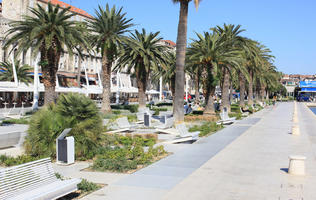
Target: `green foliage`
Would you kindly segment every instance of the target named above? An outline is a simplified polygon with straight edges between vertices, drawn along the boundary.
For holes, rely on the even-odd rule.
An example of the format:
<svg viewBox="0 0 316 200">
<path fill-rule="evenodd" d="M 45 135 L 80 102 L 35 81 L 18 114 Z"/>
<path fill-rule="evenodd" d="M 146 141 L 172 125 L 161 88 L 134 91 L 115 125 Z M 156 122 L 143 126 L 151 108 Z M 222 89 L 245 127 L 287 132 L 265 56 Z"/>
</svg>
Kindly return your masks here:
<svg viewBox="0 0 316 200">
<path fill-rule="evenodd" d="M 216 122 L 206 122 L 204 123 L 200 126 L 194 125 L 196 126 L 191 127 L 189 130 L 190 132 L 199 131 L 200 131 L 199 137 L 200 135 L 200 137 L 205 136 L 207 136 L 223 128 L 223 126 L 221 125 L 217 125 Z"/>
<path fill-rule="evenodd" d="M 40 159 L 39 157 L 35 157 L 28 155 L 23 155 L 16 157 L 8 156 L 4 155 L 0 155 L 0 166 L 8 167 L 22 164 L 33 161 Z"/>
<path fill-rule="evenodd" d="M 87 181 L 86 179 L 82 179 L 82 181 L 77 185 L 78 189 L 79 190 L 84 193 L 89 193 L 97 190 L 101 188 L 102 187 L 92 182 Z"/>
<path fill-rule="evenodd" d="M 126 171 L 137 169 L 139 165 L 145 165 L 150 164 L 153 160 L 162 155 L 166 153 L 162 146 L 154 148 L 153 146 L 156 142 L 155 138 L 130 137 L 124 136 L 112 136 L 112 138 L 109 136 L 107 141 L 111 140 L 111 144 L 109 144 L 105 147 L 99 148 L 98 154 L 93 164 L 92 168 L 98 171 L 105 171 L 128 172 Z M 143 151 L 145 146 L 150 146 L 147 152 Z"/>
<path fill-rule="evenodd" d="M 192 113 L 194 115 L 203 115 L 203 111 L 201 110 L 193 110 Z"/>
<path fill-rule="evenodd" d="M 32 82 L 33 78 L 29 75 L 29 71 L 33 68 L 28 65 L 21 65 L 20 60 L 16 60 L 15 58 L 14 63 L 14 68 L 15 66 L 17 76 L 19 81 L 23 82 L 27 84 Z M 0 62 L 0 70 L 4 71 L 0 73 L 0 81 L 14 81 L 14 78 L 13 67 L 12 63 L 6 62 Z"/>
<path fill-rule="evenodd" d="M 94 156 L 100 144 L 100 139 L 102 128 L 102 121 L 95 104 L 91 99 L 80 94 L 68 94 L 66 95 L 61 95 L 57 101 L 57 105 L 51 104 L 48 106 L 42 108 L 31 117 L 30 124 L 24 145 L 27 154 L 34 156 L 55 156 L 55 151 L 56 145 L 55 141 L 58 135 L 66 128 L 72 128 L 70 135 L 74 136 L 75 142 L 76 157 L 79 159 L 88 159 Z"/>
<path fill-rule="evenodd" d="M 157 107 L 168 106 L 172 106 L 173 104 L 174 103 L 160 102 L 162 103 L 157 103 L 156 105 Z"/>
<path fill-rule="evenodd" d="M 121 111 L 119 110 L 112 110 L 112 113 L 116 115 L 122 114 L 121 113 Z"/>
<path fill-rule="evenodd" d="M 138 112 L 138 105 L 136 104 L 132 104 L 134 105 L 111 105 L 111 109 L 124 110 L 128 110 L 132 113 L 134 113 Z"/>
<path fill-rule="evenodd" d="M 137 118 L 138 117 L 134 114 L 130 114 L 132 115 L 127 115 L 128 121 L 130 122 L 134 122 L 138 121 Z"/>
<path fill-rule="evenodd" d="M 242 119 L 242 113 L 239 112 L 241 111 L 237 112 L 233 112 L 229 113 L 229 117 L 236 117 L 236 120 L 238 120 Z"/>
<path fill-rule="evenodd" d="M 155 111 L 154 115 L 159 115 L 160 111 L 166 111 L 169 109 L 165 108 L 161 108 L 153 107 L 151 110 Z"/>
<path fill-rule="evenodd" d="M 7 119 L 2 121 L 2 124 L 28 124 L 29 123 L 28 119 L 22 118 L 18 119 Z"/>
</svg>

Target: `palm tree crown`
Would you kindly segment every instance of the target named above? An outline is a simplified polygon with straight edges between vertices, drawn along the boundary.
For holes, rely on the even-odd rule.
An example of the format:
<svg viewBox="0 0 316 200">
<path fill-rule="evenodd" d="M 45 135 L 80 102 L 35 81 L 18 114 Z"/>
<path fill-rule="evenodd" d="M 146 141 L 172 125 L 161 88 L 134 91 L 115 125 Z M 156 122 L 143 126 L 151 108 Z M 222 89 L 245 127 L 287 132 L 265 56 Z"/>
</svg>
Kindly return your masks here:
<svg viewBox="0 0 316 200">
<path fill-rule="evenodd" d="M 15 60 L 14 66 L 16 67 L 16 71 L 17 75 L 19 81 L 27 84 L 31 82 L 32 82 L 32 78 L 29 74 L 32 67 L 28 65 L 21 65 L 20 61 L 19 60 Z M 12 63 L 6 62 L 1 62 L 0 65 L 0 70 L 3 72 L 0 72 L 0 81 L 14 81 L 13 67 Z"/>
<path fill-rule="evenodd" d="M 31 15 L 25 16 L 24 15 L 22 21 L 14 21 L 10 23 L 11 27 L 6 34 L 7 41 L 4 48 L 7 48 L 11 45 L 17 46 L 18 50 L 17 53 L 20 53 L 29 49 L 32 49 L 33 56 L 40 52 L 40 65 L 42 69 L 44 86 L 45 86 L 45 103 L 49 103 L 55 101 L 56 97 L 55 91 L 56 81 L 56 75 L 61 53 L 66 49 L 71 55 L 74 49 L 77 49 L 79 44 L 85 46 L 86 42 L 84 37 L 82 37 L 82 29 L 78 28 L 77 22 L 70 20 L 75 14 L 69 12 L 70 7 L 65 9 L 58 6 L 54 6 L 49 2 L 47 10 L 38 4 L 36 8 L 30 8 Z"/>
<path fill-rule="evenodd" d="M 122 50 L 122 54 L 118 61 L 118 67 L 123 68 L 127 65 L 127 71 L 129 72 L 133 69 L 135 73 L 137 80 L 139 92 L 139 98 L 140 108 L 144 107 L 146 106 L 145 95 L 146 88 L 148 79 L 150 74 L 153 69 L 157 70 L 160 66 L 163 67 L 167 66 L 168 58 L 167 60 L 168 47 L 159 42 L 163 39 L 158 36 L 159 32 L 147 34 L 144 28 L 141 33 L 136 30 L 126 42 Z"/>
</svg>

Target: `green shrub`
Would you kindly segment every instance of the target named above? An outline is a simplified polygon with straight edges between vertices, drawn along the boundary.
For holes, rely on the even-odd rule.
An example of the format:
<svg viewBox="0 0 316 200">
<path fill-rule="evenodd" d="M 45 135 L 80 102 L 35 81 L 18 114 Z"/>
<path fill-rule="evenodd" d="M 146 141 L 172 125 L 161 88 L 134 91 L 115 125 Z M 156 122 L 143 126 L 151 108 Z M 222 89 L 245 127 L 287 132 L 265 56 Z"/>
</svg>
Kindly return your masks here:
<svg viewBox="0 0 316 200">
<path fill-rule="evenodd" d="M 4 155 L 0 155 L 0 166 L 3 166 L 8 167 L 22 164 L 33 161 L 40 159 L 39 157 L 35 157 L 27 155 L 23 155 L 16 157 L 8 156 Z"/>
<path fill-rule="evenodd" d="M 223 128 L 223 126 L 221 125 L 217 125 L 216 122 L 206 122 L 200 126 L 196 125 L 190 128 L 189 131 L 191 132 L 200 131 L 199 137 L 200 135 L 200 137 L 210 135 L 210 134 L 215 132 Z"/>
<path fill-rule="evenodd" d="M 24 145 L 27 154 L 34 156 L 55 156 L 56 140 L 57 136 L 66 128 L 72 128 L 70 135 L 74 136 L 75 140 L 76 159 L 88 159 L 93 158 L 101 142 L 102 121 L 97 108 L 94 102 L 86 96 L 79 94 L 68 94 L 66 95 L 61 95 L 57 101 L 57 105 L 51 104 L 42 108 L 32 116 Z"/>
<path fill-rule="evenodd" d="M 3 120 L 2 123 L 5 124 L 27 124 L 30 122 L 28 120 L 24 118 L 19 118 L 21 119 L 11 119 Z"/>
<path fill-rule="evenodd" d="M 113 109 L 120 110 L 128 110 L 132 113 L 134 113 L 138 112 L 138 105 L 136 104 L 132 104 L 134 105 L 111 105 L 112 110 Z"/>
<path fill-rule="evenodd" d="M 233 112 L 235 113 L 231 112 L 233 113 L 229 113 L 229 117 L 236 117 L 236 120 L 238 120 L 242 118 L 242 114 L 239 112 Z"/>
<path fill-rule="evenodd" d="M 85 179 L 81 179 L 83 180 L 77 185 L 79 191 L 80 190 L 81 192 L 88 193 L 89 193 L 97 190 L 101 188 L 100 186 L 94 183 L 90 182 Z"/>
<path fill-rule="evenodd" d="M 166 153 L 163 146 L 155 147 L 154 149 L 153 145 L 150 146 L 147 152 L 144 151 L 143 146 L 144 141 L 142 141 L 142 138 L 138 137 L 131 139 L 126 138 L 128 137 L 120 137 L 121 141 L 120 142 L 125 144 L 124 146 L 106 147 L 100 149 L 96 158 L 94 161 L 92 168 L 98 171 L 107 171 L 126 172 L 130 170 L 138 169 L 138 165 L 146 165 L 151 163 L 156 158 Z"/>
<path fill-rule="evenodd" d="M 191 114 L 196 115 L 203 115 L 203 111 L 201 110 L 195 110 L 191 112 L 193 113 Z"/>
<path fill-rule="evenodd" d="M 169 109 L 165 108 L 161 108 L 153 107 L 155 108 L 150 109 L 156 112 L 152 115 L 159 115 L 160 111 L 166 111 Z"/>
<path fill-rule="evenodd" d="M 122 114 L 121 113 L 121 111 L 117 110 L 113 110 L 112 113 L 116 115 Z"/>
<path fill-rule="evenodd" d="M 155 105 L 159 107 L 164 106 L 173 106 L 173 103 L 161 102 L 162 103 L 158 103 Z"/>
<path fill-rule="evenodd" d="M 138 120 L 137 121 L 137 116 L 134 114 L 130 114 L 132 115 L 127 115 L 128 121 L 131 122 L 137 122 Z"/>
</svg>

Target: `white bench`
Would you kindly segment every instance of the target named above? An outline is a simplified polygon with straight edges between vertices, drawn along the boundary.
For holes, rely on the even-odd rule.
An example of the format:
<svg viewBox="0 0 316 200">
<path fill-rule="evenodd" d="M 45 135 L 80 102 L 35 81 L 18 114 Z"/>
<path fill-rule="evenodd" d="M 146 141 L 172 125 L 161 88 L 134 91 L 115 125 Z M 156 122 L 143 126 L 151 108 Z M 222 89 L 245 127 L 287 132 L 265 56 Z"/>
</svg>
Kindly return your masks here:
<svg viewBox="0 0 316 200">
<path fill-rule="evenodd" d="M 61 180 L 57 179 L 52 166 L 50 158 L 46 158 L 35 161 L 12 167 L 6 168 L 0 170 L 0 199 L 13 200 L 32 200 L 57 199 L 77 190 L 77 184 L 81 182 L 81 180 L 77 179 Z"/>
</svg>

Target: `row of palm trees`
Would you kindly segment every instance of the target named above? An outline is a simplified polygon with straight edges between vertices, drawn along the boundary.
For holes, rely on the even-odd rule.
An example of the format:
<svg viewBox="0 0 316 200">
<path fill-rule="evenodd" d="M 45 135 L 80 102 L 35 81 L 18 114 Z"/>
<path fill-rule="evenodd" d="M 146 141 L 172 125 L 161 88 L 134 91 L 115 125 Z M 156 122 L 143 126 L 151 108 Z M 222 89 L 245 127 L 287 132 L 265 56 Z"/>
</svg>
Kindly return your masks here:
<svg viewBox="0 0 316 200">
<path fill-rule="evenodd" d="M 150 76 L 163 76 L 164 81 L 170 84 L 174 99 L 174 115 L 177 122 L 183 121 L 184 72 L 188 73 L 195 81 L 197 96 L 201 84 L 206 101 L 206 106 L 204 114 L 214 114 L 213 99 L 216 85 L 220 85 L 222 90 L 222 105 L 229 108 L 230 88 L 240 89 L 240 104 L 244 106 L 244 97 L 246 88 L 248 88 L 248 104 L 252 104 L 254 93 L 257 99 L 263 100 L 269 90 L 278 84 L 279 74 L 273 65 L 273 57 L 269 49 L 255 41 L 240 35 L 244 30 L 239 26 L 231 25 L 218 26 L 202 34 L 197 34 L 197 38 L 187 47 L 187 23 L 189 0 L 173 0 L 180 3 L 180 10 L 176 54 L 166 46 L 160 43 L 162 39 L 158 33 L 148 33 L 144 30 L 131 32 L 130 28 L 134 26 L 131 19 L 126 18 L 126 13 L 123 13 L 122 8 L 110 7 L 106 5 L 105 9 L 99 6 L 94 17 L 84 22 L 76 22 L 70 20 L 75 14 L 66 9 L 48 4 L 47 10 L 37 4 L 37 8 L 29 8 L 33 16 L 26 16 L 20 21 L 13 21 L 7 35 L 6 49 L 11 45 L 17 46 L 18 54 L 31 48 L 34 56 L 40 53 L 40 63 L 45 91 L 45 104 L 56 101 L 55 89 L 56 77 L 60 55 L 66 51 L 71 55 L 77 52 L 81 58 L 83 52 L 98 53 L 102 56 L 102 69 L 103 99 L 101 111 L 106 112 L 110 111 L 110 83 L 112 70 L 125 70 L 129 73 L 134 73 L 137 79 L 137 84 L 139 92 L 139 104 L 140 108 L 146 107 L 145 95 L 146 87 Z M 200 1 L 196 0 L 194 5 L 198 6 Z"/>
</svg>

